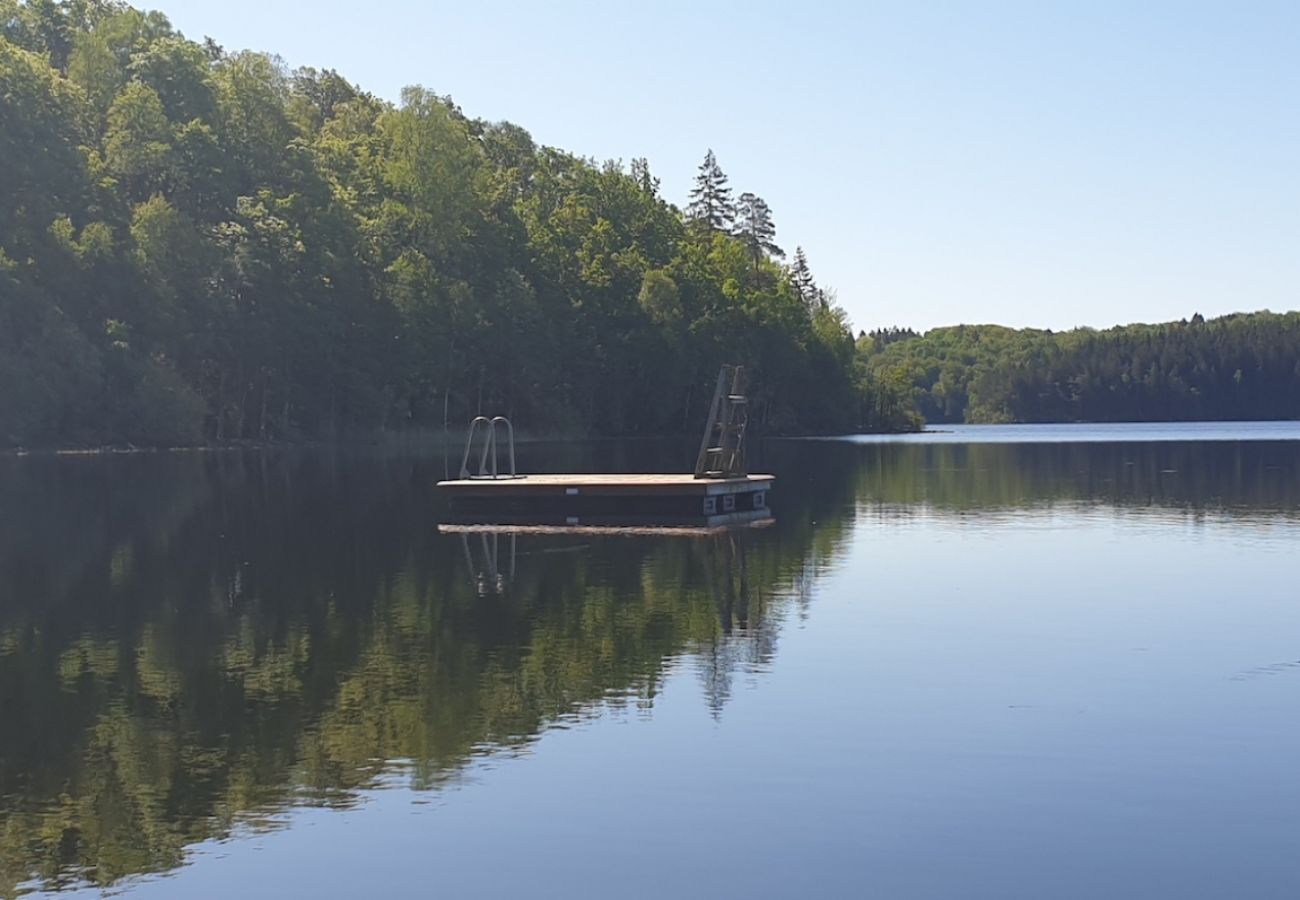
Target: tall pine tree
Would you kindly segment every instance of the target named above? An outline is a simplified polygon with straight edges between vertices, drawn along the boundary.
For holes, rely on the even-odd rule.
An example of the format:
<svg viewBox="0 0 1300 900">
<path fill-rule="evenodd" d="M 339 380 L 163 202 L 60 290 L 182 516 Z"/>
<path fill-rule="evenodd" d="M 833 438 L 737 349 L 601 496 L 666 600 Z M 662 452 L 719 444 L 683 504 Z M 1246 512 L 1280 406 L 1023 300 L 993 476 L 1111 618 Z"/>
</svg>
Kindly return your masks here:
<svg viewBox="0 0 1300 900">
<path fill-rule="evenodd" d="M 817 304 L 820 293 L 809 265 L 806 254 L 802 247 L 798 246 L 795 253 L 794 260 L 790 270 L 791 282 L 802 300 L 811 309 Z"/>
<path fill-rule="evenodd" d="M 631 165 L 631 177 L 642 191 L 652 197 L 657 197 L 661 180 L 651 174 L 648 161 L 645 157 L 633 158 Z"/>
<path fill-rule="evenodd" d="M 729 230 L 736 219 L 727 177 L 720 168 L 713 151 L 709 149 L 695 179 L 695 185 L 690 194 L 691 201 L 687 209 L 687 216 L 692 221 L 716 230 Z"/>
<path fill-rule="evenodd" d="M 776 231 L 770 208 L 762 198 L 749 192 L 740 195 L 736 210 L 736 234 L 747 246 L 753 259 L 756 275 L 764 253 L 779 257 L 784 257 L 784 252 L 774 241 Z"/>
</svg>

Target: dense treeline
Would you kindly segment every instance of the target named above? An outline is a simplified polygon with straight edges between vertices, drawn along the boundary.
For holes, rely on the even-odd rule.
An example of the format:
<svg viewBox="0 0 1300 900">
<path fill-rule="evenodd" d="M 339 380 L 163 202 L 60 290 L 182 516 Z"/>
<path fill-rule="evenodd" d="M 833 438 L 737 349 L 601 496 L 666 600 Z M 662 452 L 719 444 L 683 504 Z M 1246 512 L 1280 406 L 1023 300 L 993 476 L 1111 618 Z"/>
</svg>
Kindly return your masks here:
<svg viewBox="0 0 1300 900">
<path fill-rule="evenodd" d="M 756 418 L 770 431 L 893 427 L 879 416 L 892 410 L 860 375 L 844 315 L 815 284 L 802 251 L 785 267 L 768 204 L 749 191 L 733 199 L 725 176 L 710 152 L 685 213 L 664 199 L 645 161 L 601 164 L 537 144 L 518 126 L 470 119 L 446 97 L 411 87 L 397 106 L 374 98 L 330 70 L 286 70 L 274 57 L 185 40 L 162 15 L 103 0 L 0 0 L 0 382 L 0 444 L 218 441 L 331 436 L 433 426 L 482 410 L 512 413 L 527 430 L 609 433 L 678 432 L 699 428 L 712 378 L 722 360 L 751 366 Z"/>
<path fill-rule="evenodd" d="M 1101 331 L 1082 329 L 1059 333 L 985 325 L 939 328 L 922 335 L 896 329 L 860 336 L 858 353 L 875 379 L 909 392 L 918 411 L 932 422 L 999 422 L 1269 420 L 1300 418 L 1300 313 L 1259 312 L 1206 320 L 1197 314 L 1190 320 L 1154 325 L 1132 325 Z"/>
</svg>

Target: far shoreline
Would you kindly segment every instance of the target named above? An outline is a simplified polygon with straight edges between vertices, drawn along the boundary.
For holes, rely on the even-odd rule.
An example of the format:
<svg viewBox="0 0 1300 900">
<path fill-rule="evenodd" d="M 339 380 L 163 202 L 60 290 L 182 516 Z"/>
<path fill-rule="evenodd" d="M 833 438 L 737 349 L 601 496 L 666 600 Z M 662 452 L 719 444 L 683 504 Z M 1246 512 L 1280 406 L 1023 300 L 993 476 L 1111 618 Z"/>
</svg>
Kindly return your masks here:
<svg viewBox="0 0 1300 900">
<path fill-rule="evenodd" d="M 261 453 L 279 451 L 298 451 L 439 452 L 460 447 L 464 434 L 456 433 L 447 435 L 420 433 L 407 437 L 288 441 L 244 441 L 224 443 L 166 446 L 119 445 L 43 447 L 13 447 L 0 449 L 0 458 L 94 458 L 184 453 Z M 849 441 L 861 438 L 863 443 L 924 441 L 926 435 L 942 436 L 951 439 L 987 429 L 991 432 L 1012 429 L 1068 429 L 1146 427 L 1184 428 L 1190 426 L 1213 427 L 1242 426 L 1277 426 L 1300 423 L 1298 419 L 1233 419 L 1229 420 L 1155 420 L 1087 422 L 934 423 L 912 431 L 869 431 L 823 434 L 768 434 L 754 437 L 767 440 Z M 697 440 L 699 436 L 691 434 L 629 435 L 572 435 L 524 434 L 517 437 L 518 444 L 636 441 L 674 441 Z M 1134 434 L 1135 441 L 1150 439 Z"/>
</svg>

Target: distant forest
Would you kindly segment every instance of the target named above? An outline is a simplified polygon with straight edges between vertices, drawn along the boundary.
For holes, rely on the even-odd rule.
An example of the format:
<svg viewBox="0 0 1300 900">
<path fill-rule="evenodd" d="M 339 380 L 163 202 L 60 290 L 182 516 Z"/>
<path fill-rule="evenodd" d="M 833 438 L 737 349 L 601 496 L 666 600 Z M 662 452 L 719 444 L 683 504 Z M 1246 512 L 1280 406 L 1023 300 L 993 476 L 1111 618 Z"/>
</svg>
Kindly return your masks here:
<svg viewBox="0 0 1300 900">
<path fill-rule="evenodd" d="M 987 325 L 938 328 L 921 335 L 897 328 L 859 336 L 859 353 L 871 379 L 888 384 L 930 422 L 1002 423 L 1300 419 L 1300 313 L 1258 312 L 1206 320 L 1198 314 L 1188 320 L 1155 325 L 1132 325 L 1105 330 L 1079 329 L 1061 333 Z"/>
<path fill-rule="evenodd" d="M 709 152 L 684 210 L 667 202 L 645 160 L 600 163 L 536 144 L 522 127 L 470 118 L 447 97 L 409 87 L 397 105 L 377 99 L 330 70 L 287 69 L 276 57 L 185 40 L 163 15 L 101 0 L 0 2 L 0 446 L 123 443 L 158 444 L 326 438 L 459 425 L 476 412 L 509 414 L 526 433 L 579 434 L 683 433 L 701 428 L 719 363 L 750 367 L 752 421 L 770 433 L 905 428 L 916 424 L 905 403 L 881 393 L 859 363 L 846 317 L 816 281 L 801 250 L 785 262 L 771 208 L 754 192 L 733 193 L 719 162 Z"/>
</svg>

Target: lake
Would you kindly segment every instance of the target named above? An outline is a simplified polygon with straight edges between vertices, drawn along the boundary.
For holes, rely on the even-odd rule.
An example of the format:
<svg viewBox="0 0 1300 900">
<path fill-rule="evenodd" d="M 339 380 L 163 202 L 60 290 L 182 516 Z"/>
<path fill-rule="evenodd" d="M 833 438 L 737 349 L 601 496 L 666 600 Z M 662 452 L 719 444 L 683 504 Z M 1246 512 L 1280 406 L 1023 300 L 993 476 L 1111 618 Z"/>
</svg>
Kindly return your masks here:
<svg viewBox="0 0 1300 900">
<path fill-rule="evenodd" d="M 775 524 L 708 536 L 439 534 L 433 484 L 443 473 L 443 459 L 319 451 L 0 458 L 0 896 L 259 897 L 687 897 L 1292 898 L 1300 896 L 1300 555 L 1300 423 L 1235 424 L 959 427 L 909 437 L 766 441 L 754 448 L 751 469 L 776 473 Z M 523 471 L 669 471 L 690 466 L 694 447 L 673 441 L 521 445 Z"/>
</svg>

